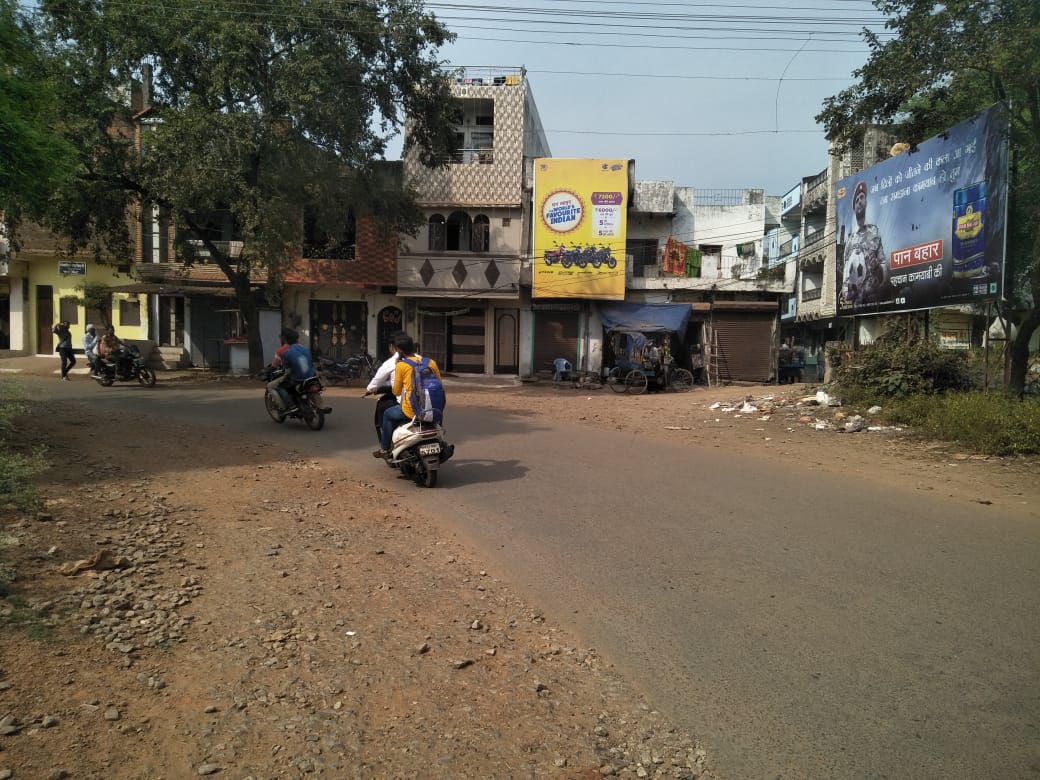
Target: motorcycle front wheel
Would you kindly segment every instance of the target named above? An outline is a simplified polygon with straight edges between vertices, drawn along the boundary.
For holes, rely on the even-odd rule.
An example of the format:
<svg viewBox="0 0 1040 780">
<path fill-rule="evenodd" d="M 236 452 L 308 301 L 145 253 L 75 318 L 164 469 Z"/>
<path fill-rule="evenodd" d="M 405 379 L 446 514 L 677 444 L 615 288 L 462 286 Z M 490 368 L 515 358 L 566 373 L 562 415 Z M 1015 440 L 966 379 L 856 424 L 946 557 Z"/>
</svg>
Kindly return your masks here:
<svg viewBox="0 0 1040 780">
<path fill-rule="evenodd" d="M 431 469 L 425 469 L 422 473 L 418 475 L 416 480 L 418 484 L 427 488 L 431 488 L 435 487 L 437 483 L 438 471 Z"/>
<path fill-rule="evenodd" d="M 284 423 L 285 415 L 280 410 L 272 398 L 270 392 L 266 392 L 265 395 L 265 406 L 270 417 L 277 423 Z"/>
<path fill-rule="evenodd" d="M 147 387 L 153 387 L 156 383 L 156 375 L 150 368 L 140 368 L 137 378 L 140 384 Z"/>
<path fill-rule="evenodd" d="M 103 377 L 100 380 L 100 384 L 105 387 L 111 386 L 114 382 L 114 378 L 110 373 L 105 373 Z"/>
</svg>

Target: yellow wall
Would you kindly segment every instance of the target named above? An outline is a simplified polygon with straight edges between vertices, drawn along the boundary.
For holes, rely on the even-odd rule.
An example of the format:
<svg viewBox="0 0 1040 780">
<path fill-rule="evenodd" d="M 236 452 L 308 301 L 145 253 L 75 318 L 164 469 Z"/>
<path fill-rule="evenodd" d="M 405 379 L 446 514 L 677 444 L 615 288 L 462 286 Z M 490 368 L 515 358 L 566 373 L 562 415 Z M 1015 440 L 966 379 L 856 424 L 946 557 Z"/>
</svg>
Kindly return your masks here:
<svg viewBox="0 0 1040 780">
<path fill-rule="evenodd" d="M 86 265 L 86 275 L 64 275 L 59 272 L 59 257 L 33 257 L 29 263 L 29 334 L 28 344 L 30 352 L 43 353 L 53 352 L 53 346 L 43 345 L 42 350 L 37 343 L 37 287 L 50 285 L 53 289 L 52 303 L 54 323 L 60 319 L 61 299 L 69 297 L 82 297 L 82 290 L 77 288 L 85 284 L 112 286 L 123 286 L 134 282 L 128 275 L 118 273 L 114 266 L 102 265 L 89 261 L 75 260 Z M 148 295 L 117 292 L 112 294 L 112 324 L 120 338 L 134 340 L 148 338 Z M 120 320 L 120 300 L 134 299 L 135 295 L 140 307 L 140 325 L 123 325 Z M 82 339 L 87 321 L 85 307 L 81 303 L 77 307 L 77 321 L 70 326 L 73 338 L 73 346 L 77 349 L 82 348 Z M 102 323 L 94 322 L 95 326 L 101 327 Z"/>
</svg>

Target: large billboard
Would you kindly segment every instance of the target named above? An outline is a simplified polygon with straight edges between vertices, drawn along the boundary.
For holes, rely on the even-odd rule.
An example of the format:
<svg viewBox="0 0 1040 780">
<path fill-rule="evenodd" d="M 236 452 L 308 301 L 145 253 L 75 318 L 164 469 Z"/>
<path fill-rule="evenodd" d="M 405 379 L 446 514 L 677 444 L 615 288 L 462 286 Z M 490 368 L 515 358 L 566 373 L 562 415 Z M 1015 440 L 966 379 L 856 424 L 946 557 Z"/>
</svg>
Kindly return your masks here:
<svg viewBox="0 0 1040 780">
<path fill-rule="evenodd" d="M 535 160 L 533 290 L 533 298 L 582 298 L 624 300 L 625 292 L 625 251 L 628 198 L 627 160 L 539 158 Z"/>
<path fill-rule="evenodd" d="M 1007 148 L 1008 122 L 1005 108 L 998 104 L 920 144 L 916 150 L 904 152 L 837 182 L 835 195 L 837 228 L 837 314 L 844 315 L 906 311 L 986 301 L 1002 297 L 1007 196 Z"/>
</svg>

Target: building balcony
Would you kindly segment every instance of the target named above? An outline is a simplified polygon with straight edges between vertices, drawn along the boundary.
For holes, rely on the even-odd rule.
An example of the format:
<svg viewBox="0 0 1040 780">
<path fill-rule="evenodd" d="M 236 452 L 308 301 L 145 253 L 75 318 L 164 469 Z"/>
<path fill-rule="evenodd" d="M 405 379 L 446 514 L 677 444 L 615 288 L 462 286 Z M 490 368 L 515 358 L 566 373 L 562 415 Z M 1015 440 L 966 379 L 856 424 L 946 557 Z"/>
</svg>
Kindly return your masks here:
<svg viewBox="0 0 1040 780">
<path fill-rule="evenodd" d="M 803 214 L 815 213 L 825 209 L 829 198 L 829 193 L 828 170 L 826 169 L 805 184 L 805 195 L 803 201 Z"/>
<path fill-rule="evenodd" d="M 713 258 L 705 258 L 706 262 L 702 265 L 700 276 L 690 277 L 662 274 L 659 265 L 643 266 L 643 276 L 633 276 L 630 269 L 626 275 L 626 289 L 647 291 L 658 290 L 724 290 L 738 292 L 763 292 L 774 293 L 789 292 L 793 290 L 794 280 L 786 278 L 789 272 L 788 264 L 781 263 L 770 266 L 762 265 L 758 259 L 722 258 L 722 263 L 712 262 Z"/>
<path fill-rule="evenodd" d="M 205 263 L 209 262 L 211 255 L 210 250 L 201 240 L 191 239 L 185 242 L 186 246 L 177 248 L 177 260 L 183 262 Z M 239 258 L 243 250 L 244 243 L 240 241 L 212 241 L 211 243 L 221 252 L 233 259 Z"/>
<path fill-rule="evenodd" d="M 814 270 L 826 263 L 835 261 L 836 242 L 833 234 L 824 234 L 822 231 L 811 235 L 818 236 L 810 245 L 808 237 L 803 245 L 798 259 L 799 267 L 803 270 Z"/>
</svg>

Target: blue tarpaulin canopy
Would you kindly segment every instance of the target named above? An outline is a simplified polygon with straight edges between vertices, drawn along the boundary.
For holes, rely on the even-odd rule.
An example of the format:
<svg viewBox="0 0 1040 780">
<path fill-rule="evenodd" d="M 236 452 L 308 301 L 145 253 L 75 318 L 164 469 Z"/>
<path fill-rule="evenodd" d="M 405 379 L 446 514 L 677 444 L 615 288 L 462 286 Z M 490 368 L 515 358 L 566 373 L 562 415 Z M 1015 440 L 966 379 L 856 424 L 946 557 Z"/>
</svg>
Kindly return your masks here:
<svg viewBox="0 0 1040 780">
<path fill-rule="evenodd" d="M 686 326 L 691 313 L 691 304 L 643 304 L 619 302 L 620 303 L 600 303 L 598 308 L 604 330 L 631 330 L 643 332 L 677 332 L 681 338 L 685 336 Z"/>
</svg>

